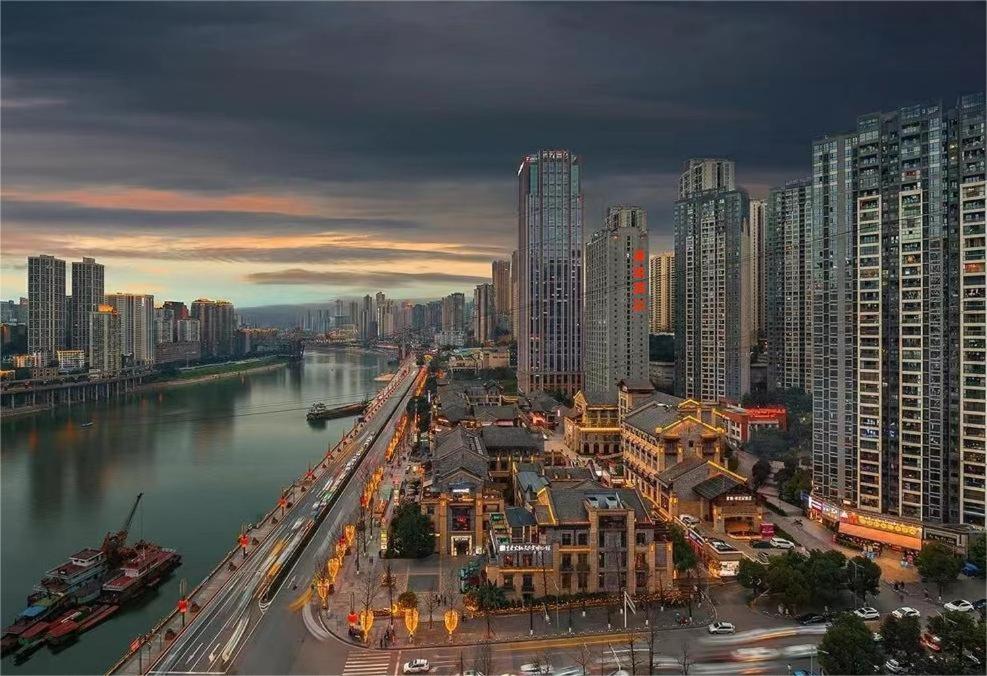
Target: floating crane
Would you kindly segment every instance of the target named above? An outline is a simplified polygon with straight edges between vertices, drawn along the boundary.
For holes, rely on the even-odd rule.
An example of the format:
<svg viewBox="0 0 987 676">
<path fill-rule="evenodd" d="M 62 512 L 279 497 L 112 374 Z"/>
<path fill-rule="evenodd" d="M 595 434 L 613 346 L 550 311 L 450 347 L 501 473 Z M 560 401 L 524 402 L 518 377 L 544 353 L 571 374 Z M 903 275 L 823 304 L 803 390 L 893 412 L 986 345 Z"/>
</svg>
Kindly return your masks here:
<svg viewBox="0 0 987 676">
<path fill-rule="evenodd" d="M 131 524 L 138 506 L 142 498 L 143 493 L 139 493 L 136 498 L 120 530 L 115 533 L 110 532 L 105 535 L 101 548 L 106 556 L 107 560 L 114 564 L 122 555 L 121 551 L 125 546 Z"/>
</svg>

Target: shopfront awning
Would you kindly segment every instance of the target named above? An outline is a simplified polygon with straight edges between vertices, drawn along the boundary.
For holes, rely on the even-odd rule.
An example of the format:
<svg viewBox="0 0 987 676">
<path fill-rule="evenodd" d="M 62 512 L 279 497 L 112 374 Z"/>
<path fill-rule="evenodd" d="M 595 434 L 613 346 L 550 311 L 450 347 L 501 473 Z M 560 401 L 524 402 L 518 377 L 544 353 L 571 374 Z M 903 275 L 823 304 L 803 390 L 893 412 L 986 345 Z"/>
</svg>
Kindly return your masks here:
<svg viewBox="0 0 987 676">
<path fill-rule="evenodd" d="M 846 522 L 840 522 L 839 527 L 839 532 L 848 535 L 903 548 L 914 550 L 921 550 L 922 546 L 922 539 L 889 532 L 873 528 L 853 524 Z"/>
</svg>

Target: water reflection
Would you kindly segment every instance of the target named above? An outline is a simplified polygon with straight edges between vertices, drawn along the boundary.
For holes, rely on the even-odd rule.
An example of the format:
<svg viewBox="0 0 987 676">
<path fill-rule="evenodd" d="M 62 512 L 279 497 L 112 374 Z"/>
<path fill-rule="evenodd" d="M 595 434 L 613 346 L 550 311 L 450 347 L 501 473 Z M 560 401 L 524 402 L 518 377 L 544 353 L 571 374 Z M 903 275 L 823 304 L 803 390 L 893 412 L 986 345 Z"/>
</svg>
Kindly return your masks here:
<svg viewBox="0 0 987 676">
<path fill-rule="evenodd" d="M 11 673 L 102 673 L 122 652 L 130 639 L 168 611 L 177 597 L 178 581 L 184 577 L 194 586 L 232 544 L 241 523 L 254 520 L 270 507 L 280 489 L 295 478 L 349 427 L 352 418 L 330 421 L 320 428 L 306 425 L 305 411 L 316 400 L 331 406 L 360 400 L 380 387 L 372 379 L 387 367 L 378 355 L 309 354 L 301 364 L 270 372 L 138 394 L 109 403 L 91 404 L 4 421 L 0 425 L 0 489 L 2 536 L 0 579 L 4 625 L 23 607 L 25 596 L 43 572 L 80 548 L 100 543 L 105 532 L 119 528 L 137 492 L 146 493 L 133 533 L 181 550 L 185 563 L 159 593 L 82 637 L 79 642 L 56 655 L 43 649 L 21 667 L 6 659 L 0 670 Z"/>
</svg>

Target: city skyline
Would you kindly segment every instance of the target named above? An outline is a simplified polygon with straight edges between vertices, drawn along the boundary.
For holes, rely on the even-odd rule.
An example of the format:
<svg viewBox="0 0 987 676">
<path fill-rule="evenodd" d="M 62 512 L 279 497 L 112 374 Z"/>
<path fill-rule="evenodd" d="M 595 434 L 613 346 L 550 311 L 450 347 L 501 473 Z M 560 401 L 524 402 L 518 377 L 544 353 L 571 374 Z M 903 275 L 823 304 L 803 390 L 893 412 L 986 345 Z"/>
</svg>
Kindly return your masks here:
<svg viewBox="0 0 987 676">
<path fill-rule="evenodd" d="M 731 158 L 744 168 L 739 184 L 755 198 L 766 198 L 770 188 L 810 172 L 811 141 L 835 129 L 851 128 L 858 114 L 916 103 L 920 92 L 947 102 L 982 86 L 984 71 L 972 33 L 983 23 L 983 6 L 942 4 L 903 6 L 888 18 L 878 6 L 700 6 L 638 5 L 619 15 L 591 5 L 563 15 L 553 6 L 453 6 L 412 9 L 333 5 L 222 8 L 152 6 L 82 7 L 57 12 L 50 6 L 3 6 L 5 111 L 4 231 L 0 278 L 8 298 L 26 294 L 25 257 L 45 252 L 70 261 L 92 255 L 107 266 L 106 290 L 188 299 L 197 297 L 203 262 L 210 263 L 210 293 L 241 306 L 313 302 L 383 289 L 393 298 L 435 298 L 488 281 L 491 260 L 511 258 L 515 214 L 514 171 L 521 157 L 537 148 L 568 148 L 585 160 L 585 229 L 594 230 L 611 203 L 636 203 L 648 210 L 652 250 L 670 249 L 679 168 L 686 159 L 707 154 Z M 726 59 L 730 33 L 762 48 L 729 56 L 729 65 L 699 88 L 694 75 L 708 63 L 669 70 L 666 62 L 682 50 L 703 51 L 711 61 Z M 544 61 L 528 77 L 518 78 L 519 65 L 536 57 L 503 36 L 520 32 L 562 45 L 578 41 L 582 50 Z M 375 68 L 312 68 L 368 48 L 346 36 L 370 25 L 389 38 L 388 47 L 375 46 Z M 947 30 L 957 38 L 949 55 L 930 48 L 927 71 L 900 74 L 895 59 Z M 852 66 L 867 85 L 846 90 L 844 79 L 797 77 Z M 275 34 L 306 44 L 308 60 L 284 54 Z M 822 47 L 835 31 L 842 31 L 841 51 L 794 49 L 792 41 Z M 884 29 L 864 46 L 852 39 L 879 18 Z M 50 53 L 52 40 L 81 56 L 69 62 Z M 788 77 L 784 103 L 771 93 L 769 82 Z M 623 36 L 619 45 L 594 35 L 601 24 Z M 217 30 L 223 25 L 222 38 L 198 43 L 184 38 Z M 554 99 L 537 95 L 546 79 L 559 84 Z M 475 37 L 469 46 L 449 36 L 461 28 Z M 631 57 L 637 66 L 629 72 L 614 65 Z M 772 74 L 763 86 L 748 86 L 766 73 Z M 207 71 L 193 67 L 206 58 L 214 65 Z"/>
</svg>

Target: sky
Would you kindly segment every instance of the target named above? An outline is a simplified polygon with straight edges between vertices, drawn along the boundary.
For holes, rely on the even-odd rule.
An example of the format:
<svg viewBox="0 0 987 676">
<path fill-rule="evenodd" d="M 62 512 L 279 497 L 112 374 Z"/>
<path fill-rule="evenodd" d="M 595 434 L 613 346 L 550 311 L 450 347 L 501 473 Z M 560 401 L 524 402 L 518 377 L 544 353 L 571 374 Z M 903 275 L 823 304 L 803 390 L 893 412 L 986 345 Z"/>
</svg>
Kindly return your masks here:
<svg viewBox="0 0 987 676">
<path fill-rule="evenodd" d="M 47 252 L 73 261 L 90 255 L 106 265 L 106 290 L 154 293 L 157 300 L 226 297 L 239 306 L 317 302 L 382 290 L 399 299 L 436 297 L 489 280 L 491 260 L 509 257 L 516 241 L 517 168 L 523 154 L 542 148 L 568 148 L 583 158 L 585 231 L 595 230 L 609 204 L 633 204 L 647 208 L 653 252 L 672 247 L 671 216 L 680 167 L 688 157 L 715 156 L 735 159 L 737 182 L 759 198 L 772 186 L 810 174 L 810 143 L 823 135 L 850 131 L 860 115 L 936 99 L 950 106 L 961 94 L 984 90 L 985 3 L 474 3 L 409 4 L 401 3 L 1 3 L 0 296 L 13 299 L 26 292 L 26 256 Z"/>
</svg>

